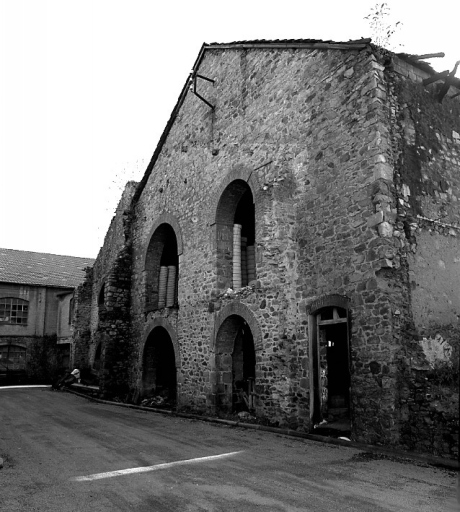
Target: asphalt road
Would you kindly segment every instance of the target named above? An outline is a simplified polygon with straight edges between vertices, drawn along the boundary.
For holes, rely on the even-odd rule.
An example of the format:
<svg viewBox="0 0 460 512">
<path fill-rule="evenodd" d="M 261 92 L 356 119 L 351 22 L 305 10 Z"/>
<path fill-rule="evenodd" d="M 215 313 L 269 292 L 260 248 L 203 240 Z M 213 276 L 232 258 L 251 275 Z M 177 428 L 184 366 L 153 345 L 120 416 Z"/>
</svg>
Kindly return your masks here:
<svg viewBox="0 0 460 512">
<path fill-rule="evenodd" d="M 377 457 L 352 448 L 330 445 L 263 432 L 242 429 L 91 402 L 71 394 L 43 389 L 0 389 L 0 455 L 4 460 L 4 467 L 0 471 L 0 511 L 50 512 L 123 511 L 290 511 L 339 512 L 356 511 L 432 512 L 457 511 L 457 472 Z"/>
</svg>

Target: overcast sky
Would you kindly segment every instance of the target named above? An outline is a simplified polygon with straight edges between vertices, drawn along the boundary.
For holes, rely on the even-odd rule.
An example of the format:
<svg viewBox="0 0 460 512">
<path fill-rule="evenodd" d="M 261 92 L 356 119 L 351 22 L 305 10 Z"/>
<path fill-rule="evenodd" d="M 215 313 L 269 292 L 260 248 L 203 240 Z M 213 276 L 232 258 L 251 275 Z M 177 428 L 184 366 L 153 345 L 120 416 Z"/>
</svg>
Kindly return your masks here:
<svg viewBox="0 0 460 512">
<path fill-rule="evenodd" d="M 229 42 L 238 40 L 304 38 L 344 41 L 372 36 L 368 23 L 364 18 L 376 2 L 368 0 L 286 1 L 233 0 L 229 2 L 206 1 L 77 0 L 0 0 L 0 247 L 96 258 L 126 180 L 141 178 L 203 42 Z M 459 28 L 460 0 L 449 0 L 437 3 L 414 0 L 390 0 L 391 22 L 402 21 L 402 27 L 393 44 L 402 44 L 398 51 L 417 54 L 445 51 L 446 58 L 430 60 L 436 70 L 451 69 L 460 57 Z"/>
</svg>

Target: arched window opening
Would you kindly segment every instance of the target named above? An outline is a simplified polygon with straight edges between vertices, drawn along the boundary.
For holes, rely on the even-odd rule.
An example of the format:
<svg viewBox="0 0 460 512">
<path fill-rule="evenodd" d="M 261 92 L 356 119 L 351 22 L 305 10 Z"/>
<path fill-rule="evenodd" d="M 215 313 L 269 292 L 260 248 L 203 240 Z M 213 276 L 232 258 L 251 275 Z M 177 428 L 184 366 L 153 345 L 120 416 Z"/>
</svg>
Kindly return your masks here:
<svg viewBox="0 0 460 512">
<path fill-rule="evenodd" d="M 146 310 L 149 311 L 166 307 L 173 307 L 177 306 L 178 289 L 178 278 L 179 264 L 177 240 L 173 228 L 168 224 L 161 224 L 152 236 L 147 250 L 145 266 L 146 279 L 145 304 Z"/>
<path fill-rule="evenodd" d="M 255 266 L 255 210 L 251 190 L 248 188 L 243 195 L 237 206 L 234 219 L 233 260 L 233 287 L 236 289 L 246 286 L 252 281 L 256 279 Z"/>
<path fill-rule="evenodd" d="M 175 405 L 177 389 L 176 365 L 174 347 L 170 336 L 166 329 L 162 327 L 155 327 L 148 337 L 144 349 L 143 357 L 142 394 L 144 398 L 149 397 L 153 399 L 156 405 Z"/>
<path fill-rule="evenodd" d="M 239 315 L 231 315 L 222 324 L 218 332 L 216 340 L 216 370 L 218 375 L 215 404 L 219 410 L 236 412 L 245 411 L 253 411 L 255 407 L 254 389 L 255 385 L 255 366 L 256 362 L 253 336 L 248 324 Z"/>
<path fill-rule="evenodd" d="M 340 432 L 344 435 L 350 435 L 350 356 L 348 318 L 348 311 L 340 307 L 330 306 L 319 309 L 312 318 L 312 369 L 314 397 L 313 402 L 313 423 L 321 426 L 314 431 L 321 434 L 323 429 L 328 433 L 335 431 Z"/>
<path fill-rule="evenodd" d="M 249 186 L 244 180 L 235 180 L 225 190 L 220 199 L 216 215 L 217 234 L 217 264 L 218 286 L 222 288 L 230 287 L 236 289 L 246 286 L 256 278 L 255 243 L 255 209 L 253 196 Z"/>
</svg>

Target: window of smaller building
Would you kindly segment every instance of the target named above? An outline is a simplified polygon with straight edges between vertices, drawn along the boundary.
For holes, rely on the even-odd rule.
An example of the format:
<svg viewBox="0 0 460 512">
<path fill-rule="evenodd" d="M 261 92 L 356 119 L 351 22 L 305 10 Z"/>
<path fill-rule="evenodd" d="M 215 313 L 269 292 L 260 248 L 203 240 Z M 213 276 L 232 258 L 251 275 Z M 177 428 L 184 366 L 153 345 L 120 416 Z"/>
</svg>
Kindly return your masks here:
<svg viewBox="0 0 460 512">
<path fill-rule="evenodd" d="M 26 325 L 28 317 L 28 308 L 29 306 L 28 301 L 16 298 L 0 298 L 0 323 L 9 324 L 15 324 Z"/>
<path fill-rule="evenodd" d="M 72 323 L 72 319 L 74 314 L 74 307 L 75 301 L 74 303 L 74 298 L 71 298 L 69 304 L 69 311 L 68 324 L 70 324 Z"/>
<path fill-rule="evenodd" d="M 26 349 L 20 346 L 12 345 L 5 345 L 0 347 L 0 370 L 25 370 L 26 360 Z"/>
</svg>

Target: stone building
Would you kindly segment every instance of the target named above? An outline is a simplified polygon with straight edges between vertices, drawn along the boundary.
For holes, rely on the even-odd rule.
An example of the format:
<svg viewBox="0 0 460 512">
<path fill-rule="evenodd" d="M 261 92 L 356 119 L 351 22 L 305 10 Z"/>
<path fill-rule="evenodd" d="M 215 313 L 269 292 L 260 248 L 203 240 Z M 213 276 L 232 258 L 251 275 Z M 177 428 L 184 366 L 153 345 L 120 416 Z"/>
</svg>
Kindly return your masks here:
<svg viewBox="0 0 460 512">
<path fill-rule="evenodd" d="M 48 341 L 54 345 L 54 352 L 58 359 L 56 364 L 62 368 L 69 368 L 72 338 L 72 320 L 74 301 L 74 289 L 85 280 L 84 268 L 93 264 L 93 259 L 64 256 L 0 248 L 0 382 L 14 382 L 26 380 L 31 371 L 31 367 L 39 365 L 38 361 L 33 360 L 33 353 L 37 355 Z"/>
<path fill-rule="evenodd" d="M 393 54 L 372 45 L 369 40 L 341 43 L 306 40 L 204 44 L 140 184 L 128 183 L 92 272 L 82 289 L 76 328 L 76 361 L 98 372 L 102 393 L 134 401 L 155 393 L 177 402 L 177 406 L 216 415 L 249 408 L 258 419 L 304 431 L 348 433 L 355 440 L 453 457 L 458 455 L 458 372 L 460 300 L 460 110 L 459 83 L 452 72 L 445 80 L 416 56 Z"/>
</svg>

